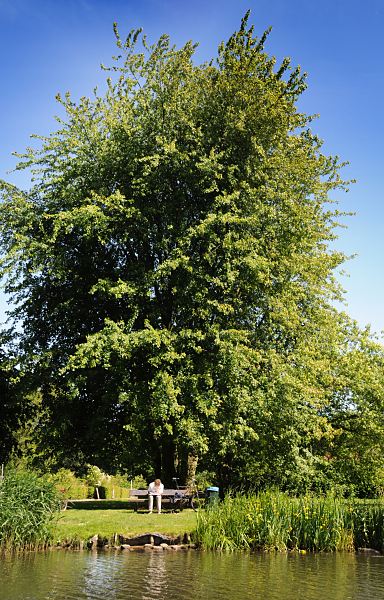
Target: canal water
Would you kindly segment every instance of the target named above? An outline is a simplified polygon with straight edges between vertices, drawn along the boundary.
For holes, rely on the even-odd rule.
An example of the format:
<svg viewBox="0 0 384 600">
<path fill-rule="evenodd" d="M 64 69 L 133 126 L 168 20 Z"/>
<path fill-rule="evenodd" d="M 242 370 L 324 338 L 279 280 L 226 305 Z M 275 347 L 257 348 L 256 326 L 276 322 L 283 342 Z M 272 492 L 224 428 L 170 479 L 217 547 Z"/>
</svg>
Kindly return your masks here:
<svg viewBox="0 0 384 600">
<path fill-rule="evenodd" d="M 223 554 L 194 551 L 162 552 L 78 552 L 59 550 L 46 553 L 30 553 L 18 558 L 2 557 L 0 561 L 0 600 L 102 600 L 107 599 L 160 600 L 234 600 L 238 599 L 289 600 L 380 600 L 384 598 L 384 557 L 347 554 L 253 554 Z"/>
</svg>

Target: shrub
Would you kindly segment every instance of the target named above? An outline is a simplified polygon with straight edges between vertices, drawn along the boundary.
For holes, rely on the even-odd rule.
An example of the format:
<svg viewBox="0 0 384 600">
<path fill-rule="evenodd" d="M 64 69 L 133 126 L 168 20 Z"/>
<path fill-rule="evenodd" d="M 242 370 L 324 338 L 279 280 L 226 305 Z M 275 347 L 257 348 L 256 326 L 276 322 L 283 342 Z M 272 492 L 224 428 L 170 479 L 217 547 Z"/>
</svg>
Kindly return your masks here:
<svg viewBox="0 0 384 600">
<path fill-rule="evenodd" d="M 55 473 L 46 475 L 48 480 L 52 482 L 65 499 L 84 499 L 89 498 L 112 499 L 119 499 L 128 498 L 130 485 L 126 476 L 120 474 L 113 476 L 104 473 L 100 468 L 95 465 L 87 465 L 87 468 L 84 479 L 76 477 L 74 473 L 68 469 L 61 469 Z M 146 485 L 146 481 L 139 475 L 136 479 L 138 483 Z"/>
<path fill-rule="evenodd" d="M 109 476 L 103 472 L 100 468 L 94 465 L 87 465 L 87 470 L 85 478 L 89 486 L 99 486 L 103 485 L 107 480 Z"/>
<path fill-rule="evenodd" d="M 100 468 L 94 465 L 88 465 L 88 469 L 86 475 L 86 481 L 89 487 L 88 492 L 88 497 L 104 499 L 116 499 L 127 498 L 129 495 L 128 489 L 129 485 L 126 479 L 122 475 L 112 476 L 103 472 Z"/>
<path fill-rule="evenodd" d="M 73 472 L 68 469 L 61 469 L 55 473 L 47 475 L 47 480 L 52 482 L 57 490 L 61 493 L 64 498 L 69 499 L 86 499 L 88 496 L 88 485 L 83 479 L 77 478 Z"/>
<path fill-rule="evenodd" d="M 215 485 L 216 480 L 215 473 L 208 471 L 204 471 L 196 473 L 195 478 L 196 483 L 199 490 L 204 490 L 208 487 Z"/>
<path fill-rule="evenodd" d="M 132 488 L 134 489 L 138 489 L 143 488 L 147 489 L 148 485 L 148 483 L 147 481 L 142 474 L 138 474 L 140 475 L 135 475 L 132 480 Z"/>
</svg>

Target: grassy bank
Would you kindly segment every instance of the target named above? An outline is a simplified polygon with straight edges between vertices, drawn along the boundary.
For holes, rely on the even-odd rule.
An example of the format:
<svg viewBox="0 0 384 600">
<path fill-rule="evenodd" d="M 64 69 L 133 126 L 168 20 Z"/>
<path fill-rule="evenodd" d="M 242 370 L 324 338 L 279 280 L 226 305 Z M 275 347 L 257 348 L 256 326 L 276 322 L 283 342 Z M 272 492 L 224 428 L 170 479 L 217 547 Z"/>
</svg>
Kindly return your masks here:
<svg viewBox="0 0 384 600">
<path fill-rule="evenodd" d="M 149 532 L 157 532 L 173 537 L 182 536 L 193 531 L 196 527 L 196 513 L 191 510 L 184 510 L 178 513 L 149 514 L 145 512 L 136 512 L 123 508 L 119 508 L 116 502 L 114 508 L 106 509 L 69 509 L 61 514 L 54 532 L 54 539 L 60 543 L 67 542 L 74 543 L 90 539 L 93 535 L 97 534 L 101 537 L 109 539 L 116 533 L 129 537 Z"/>
<path fill-rule="evenodd" d="M 227 496 L 224 501 L 198 514 L 196 535 L 198 541 L 205 549 L 223 549 L 227 550 L 242 549 L 274 550 L 337 551 L 353 551 L 359 547 L 369 547 L 383 552 L 384 546 L 384 501 L 366 502 L 355 500 L 345 500 L 332 497 L 314 497 L 308 496 L 293 498 L 279 492 L 264 492 L 257 495 L 249 495 Z"/>
<path fill-rule="evenodd" d="M 251 495 L 227 495 L 225 500 L 198 512 L 187 510 L 177 513 L 149 514 L 145 511 L 135 512 L 127 501 L 103 501 L 75 503 L 72 508 L 57 514 L 58 500 L 56 493 L 47 482 L 30 475 L 9 476 L 0 486 L 0 549 L 40 548 L 53 543 L 78 545 L 97 535 L 105 540 L 113 540 L 116 533 L 129 538 L 146 533 L 160 533 L 173 538 L 193 533 L 193 539 L 204 549 L 235 550 L 296 550 L 321 552 L 352 551 L 359 547 L 369 547 L 384 552 L 384 501 L 343 500 L 332 497 L 317 497 L 307 496 L 293 498 L 279 492 L 272 491 Z"/>
</svg>

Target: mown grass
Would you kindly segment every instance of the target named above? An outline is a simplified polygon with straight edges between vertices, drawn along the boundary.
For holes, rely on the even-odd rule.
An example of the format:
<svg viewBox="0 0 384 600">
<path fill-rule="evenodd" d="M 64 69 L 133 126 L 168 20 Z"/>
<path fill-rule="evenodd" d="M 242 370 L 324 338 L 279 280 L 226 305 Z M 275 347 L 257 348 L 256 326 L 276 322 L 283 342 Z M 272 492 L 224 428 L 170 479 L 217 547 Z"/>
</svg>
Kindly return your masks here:
<svg viewBox="0 0 384 600">
<path fill-rule="evenodd" d="M 95 510 L 85 509 L 69 509 L 61 513 L 59 520 L 54 531 L 54 539 L 59 543 L 74 543 L 87 540 L 96 534 L 103 538 L 111 539 L 117 533 L 128 537 L 150 532 L 156 532 L 175 537 L 192 532 L 196 527 L 196 513 L 191 510 L 184 510 L 178 513 L 149 514 L 145 512 L 136 512 L 126 509 L 115 509 L 99 509 Z"/>
<path fill-rule="evenodd" d="M 196 537 L 201 546 L 207 549 L 233 550 L 237 549 L 264 550 L 276 550 L 335 551 L 352 551 L 359 547 L 369 547 L 382 551 L 384 547 L 384 505 L 383 501 L 365 503 L 357 500 L 345 500 L 332 497 L 320 497 L 306 496 L 294 498 L 279 492 L 270 491 L 252 495 L 227 495 L 224 501 L 198 513 Z"/>
</svg>

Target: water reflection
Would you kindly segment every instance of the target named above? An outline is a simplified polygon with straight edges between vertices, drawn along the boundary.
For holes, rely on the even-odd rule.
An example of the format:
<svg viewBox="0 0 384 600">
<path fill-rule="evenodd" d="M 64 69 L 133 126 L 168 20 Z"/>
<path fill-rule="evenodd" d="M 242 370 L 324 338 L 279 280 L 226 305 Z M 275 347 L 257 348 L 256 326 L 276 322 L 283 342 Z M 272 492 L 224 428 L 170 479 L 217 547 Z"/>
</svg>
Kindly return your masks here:
<svg viewBox="0 0 384 600">
<path fill-rule="evenodd" d="M 155 600 L 159 598 L 166 598 L 167 586 L 168 577 L 170 578 L 171 574 L 167 575 L 166 562 L 166 557 L 164 553 L 155 552 L 150 554 L 147 565 L 144 581 L 142 596 L 142 600 Z"/>
<path fill-rule="evenodd" d="M 0 600 L 96 600 L 110 598 L 116 600 L 180 600 L 186 598 L 197 600 L 224 600 L 260 598 L 271 600 L 295 600 L 302 598 L 309 600 L 381 600 L 384 596 L 384 582 L 383 578 L 384 558 L 380 556 L 362 556 L 350 554 L 320 555 L 275 554 L 245 555 L 223 555 L 195 552 L 145 552 L 141 553 L 125 552 L 79 552 L 53 551 L 46 554 L 28 554 L 19 558 L 4 557 L 0 562 Z"/>
</svg>

